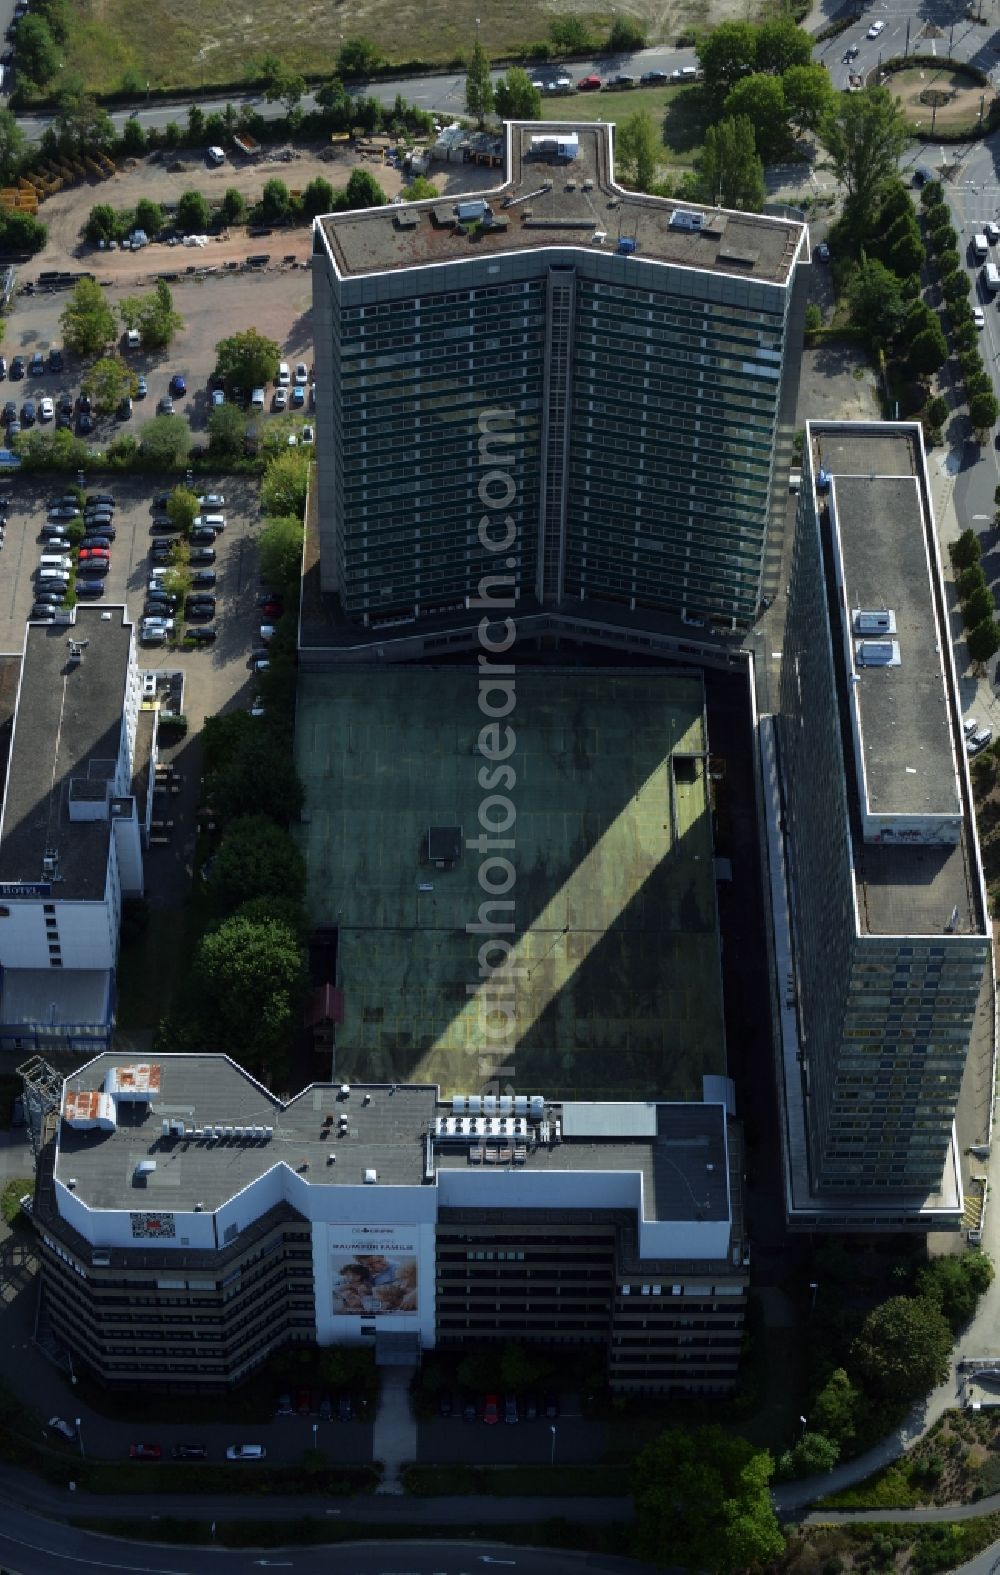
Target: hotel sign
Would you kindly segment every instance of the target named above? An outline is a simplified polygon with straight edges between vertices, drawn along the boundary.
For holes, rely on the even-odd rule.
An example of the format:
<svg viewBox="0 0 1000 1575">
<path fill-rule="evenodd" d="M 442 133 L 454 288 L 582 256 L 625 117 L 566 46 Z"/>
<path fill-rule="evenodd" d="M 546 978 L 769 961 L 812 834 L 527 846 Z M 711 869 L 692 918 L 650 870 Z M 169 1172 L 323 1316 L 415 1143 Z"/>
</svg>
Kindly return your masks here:
<svg viewBox="0 0 1000 1575">
<path fill-rule="evenodd" d="M 47 882 L 33 883 L 16 883 L 0 883 L 0 900 L 5 900 L 23 898 L 47 898 L 51 896 L 51 884 Z"/>
</svg>

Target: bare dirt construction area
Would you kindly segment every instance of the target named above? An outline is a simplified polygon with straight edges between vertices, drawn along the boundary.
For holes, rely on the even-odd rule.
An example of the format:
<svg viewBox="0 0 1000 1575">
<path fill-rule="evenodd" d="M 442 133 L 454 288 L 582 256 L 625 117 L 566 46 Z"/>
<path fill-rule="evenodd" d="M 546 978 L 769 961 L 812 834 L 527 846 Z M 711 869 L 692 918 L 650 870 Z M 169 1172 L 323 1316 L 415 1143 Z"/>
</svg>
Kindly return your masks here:
<svg viewBox="0 0 1000 1575">
<path fill-rule="evenodd" d="M 507 56 L 537 39 L 547 39 L 550 19 L 560 14 L 578 14 L 597 38 L 605 37 L 613 14 L 623 11 L 646 23 L 649 44 L 673 41 L 681 30 L 746 16 L 744 0 L 631 0 L 619 7 L 581 14 L 568 0 L 556 0 L 540 12 L 527 0 L 496 0 L 487 8 L 478 0 L 452 0 L 439 4 L 422 4 L 417 0 L 355 0 L 350 8 L 309 0 L 245 11 L 225 0 L 145 0 L 139 26 L 133 0 L 80 0 L 71 9 L 71 28 L 62 50 L 67 72 L 79 73 L 91 90 L 107 92 L 130 82 L 169 88 L 240 84 L 261 54 L 275 53 L 290 70 L 332 74 L 343 39 L 362 36 L 376 41 L 391 63 L 418 61 L 445 63 L 468 56 L 478 33 L 491 57 Z"/>
<path fill-rule="evenodd" d="M 104 202 L 118 209 L 131 209 L 144 196 L 162 205 L 175 204 L 184 192 L 197 189 L 211 203 L 220 202 L 227 188 L 236 188 L 251 200 L 258 199 L 267 180 L 281 178 L 293 193 L 302 190 L 316 175 L 328 180 L 335 190 L 345 186 L 354 168 L 370 170 L 389 199 L 398 194 L 405 181 L 398 170 L 356 153 L 316 147 L 292 148 L 290 161 L 268 159 L 210 168 L 200 157 L 132 161 L 108 181 L 83 183 L 56 193 L 39 208 L 39 217 L 49 228 L 47 247 L 19 272 L 20 281 L 35 281 L 42 271 L 86 269 L 100 279 L 135 286 L 164 271 L 183 273 L 188 266 L 203 269 L 245 259 L 249 254 L 268 252 L 276 262 L 291 256 L 304 262 L 310 254 L 311 232 L 309 224 L 274 231 L 270 236 L 250 239 L 243 227 L 235 227 L 199 248 L 153 244 L 138 253 L 101 251 L 80 238 L 92 206 Z M 428 174 L 443 195 L 481 188 L 494 183 L 497 176 L 474 166 L 435 163 Z"/>
<path fill-rule="evenodd" d="M 887 83 L 894 97 L 898 98 L 908 123 L 915 127 L 928 127 L 933 119 L 936 126 L 951 129 L 974 125 L 979 116 L 981 101 L 985 92 L 984 114 L 988 111 L 994 95 L 966 72 L 921 67 L 893 73 Z"/>
</svg>

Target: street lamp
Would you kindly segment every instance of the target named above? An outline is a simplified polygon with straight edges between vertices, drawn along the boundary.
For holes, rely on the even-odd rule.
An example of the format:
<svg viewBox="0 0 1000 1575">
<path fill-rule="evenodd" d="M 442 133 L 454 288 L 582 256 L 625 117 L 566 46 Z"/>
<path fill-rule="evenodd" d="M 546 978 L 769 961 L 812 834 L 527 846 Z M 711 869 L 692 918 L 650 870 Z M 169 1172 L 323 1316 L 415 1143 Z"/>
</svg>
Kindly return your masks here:
<svg viewBox="0 0 1000 1575">
<path fill-rule="evenodd" d="M 801 1414 L 799 1419 L 801 1424 L 802 1430 L 802 1437 L 804 1437 L 806 1432 L 807 1424 L 807 1417 Z"/>
<path fill-rule="evenodd" d="M 75 1422 L 80 1450 L 81 1457 L 85 1458 L 85 1453 L 82 1435 L 82 1418 L 76 1418 Z"/>
<path fill-rule="evenodd" d="M 72 1353 L 67 1347 L 67 1353 L 69 1364 L 71 1380 L 72 1385 L 75 1387 L 77 1383 L 77 1377 L 73 1365 Z"/>
<path fill-rule="evenodd" d="M 810 1314 L 814 1313 L 815 1309 L 817 1292 L 819 1287 L 817 1282 L 809 1282 L 809 1288 L 811 1292 L 811 1303 Z"/>
<path fill-rule="evenodd" d="M 550 1466 L 554 1466 L 556 1443 L 556 1436 L 557 1430 L 555 1425 L 550 1426 L 551 1440 Z"/>
<path fill-rule="evenodd" d="M 318 1423 L 314 1422 L 312 1425 L 313 1445 L 314 1451 L 317 1447 Z"/>
</svg>

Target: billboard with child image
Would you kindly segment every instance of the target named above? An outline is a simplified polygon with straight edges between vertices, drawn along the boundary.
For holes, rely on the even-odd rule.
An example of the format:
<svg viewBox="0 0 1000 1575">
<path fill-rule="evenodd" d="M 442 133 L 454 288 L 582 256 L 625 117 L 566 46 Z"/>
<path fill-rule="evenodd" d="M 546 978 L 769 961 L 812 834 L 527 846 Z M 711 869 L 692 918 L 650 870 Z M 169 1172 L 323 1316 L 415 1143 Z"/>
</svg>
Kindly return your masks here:
<svg viewBox="0 0 1000 1575">
<path fill-rule="evenodd" d="M 396 1313 L 416 1313 L 418 1309 L 417 1239 L 414 1230 L 389 1226 L 364 1226 L 330 1227 L 331 1310 L 334 1315 L 386 1315 Z"/>
</svg>

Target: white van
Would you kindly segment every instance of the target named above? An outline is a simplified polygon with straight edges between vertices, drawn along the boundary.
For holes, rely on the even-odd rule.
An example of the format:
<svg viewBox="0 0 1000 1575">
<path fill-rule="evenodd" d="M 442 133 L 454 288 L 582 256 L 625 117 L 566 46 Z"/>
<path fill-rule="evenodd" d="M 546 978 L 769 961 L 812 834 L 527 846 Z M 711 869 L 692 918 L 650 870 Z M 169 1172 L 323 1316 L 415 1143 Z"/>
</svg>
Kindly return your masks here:
<svg viewBox="0 0 1000 1575">
<path fill-rule="evenodd" d="M 985 287 L 991 294 L 1000 290 L 1000 270 L 995 263 L 989 262 L 982 270 L 981 276 Z"/>
<path fill-rule="evenodd" d="M 278 374 L 276 380 L 276 386 L 281 387 L 289 387 L 291 383 L 291 374 L 289 364 L 283 360 L 279 365 Z"/>
<path fill-rule="evenodd" d="M 972 245 L 974 256 L 977 262 L 985 262 L 989 251 L 989 244 L 985 233 L 975 233 L 972 239 Z"/>
<path fill-rule="evenodd" d="M 251 397 L 251 408 L 258 411 L 263 411 L 265 407 L 266 396 L 264 388 L 257 388 L 253 390 Z"/>
<path fill-rule="evenodd" d="M 50 554 L 43 554 L 38 561 L 40 570 L 51 569 L 57 569 L 68 573 L 72 566 L 72 560 L 69 556 Z"/>
<path fill-rule="evenodd" d="M 225 516 L 219 513 L 208 513 L 197 515 L 192 523 L 192 529 L 204 528 L 213 530 L 217 535 L 225 530 Z"/>
<path fill-rule="evenodd" d="M 69 583 L 69 571 L 53 569 L 41 569 L 37 575 L 37 579 L 40 584 L 52 589 L 59 587 L 66 588 Z"/>
</svg>

